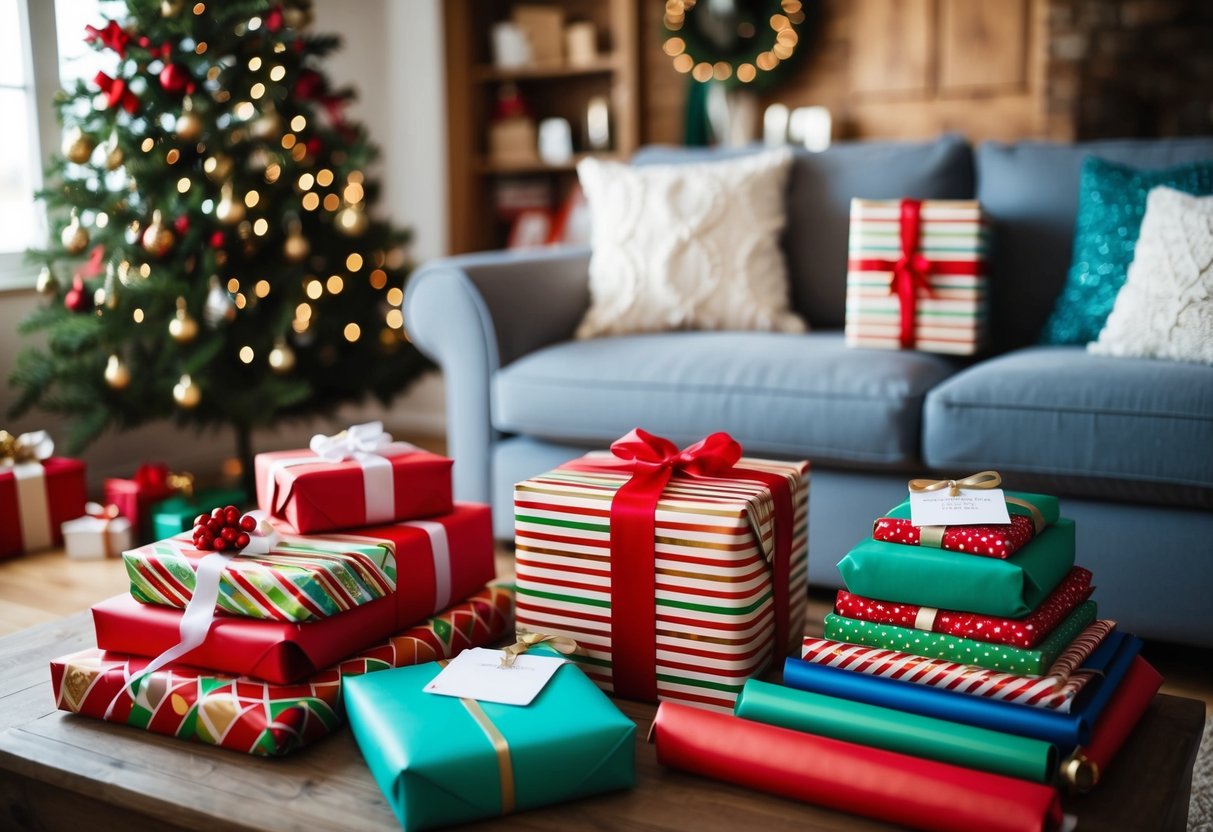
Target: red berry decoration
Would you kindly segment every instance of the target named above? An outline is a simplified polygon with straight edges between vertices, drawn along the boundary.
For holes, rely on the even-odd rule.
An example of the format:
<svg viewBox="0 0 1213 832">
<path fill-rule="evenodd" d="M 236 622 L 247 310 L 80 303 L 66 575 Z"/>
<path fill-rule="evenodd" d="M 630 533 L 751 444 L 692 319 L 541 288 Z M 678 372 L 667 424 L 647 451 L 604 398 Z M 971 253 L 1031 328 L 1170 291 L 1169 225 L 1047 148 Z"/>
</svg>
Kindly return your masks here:
<svg viewBox="0 0 1213 832">
<path fill-rule="evenodd" d="M 173 225 L 175 230 L 179 236 L 184 236 L 188 231 L 190 227 L 190 220 L 189 216 L 184 214 L 177 217 L 174 221 Z"/>
<path fill-rule="evenodd" d="M 216 507 L 209 513 L 200 514 L 194 519 L 193 538 L 195 548 L 202 551 L 239 551 L 249 546 L 252 538 L 251 533 L 257 528 L 257 520 L 251 515 L 244 515 L 234 506 Z"/>
</svg>

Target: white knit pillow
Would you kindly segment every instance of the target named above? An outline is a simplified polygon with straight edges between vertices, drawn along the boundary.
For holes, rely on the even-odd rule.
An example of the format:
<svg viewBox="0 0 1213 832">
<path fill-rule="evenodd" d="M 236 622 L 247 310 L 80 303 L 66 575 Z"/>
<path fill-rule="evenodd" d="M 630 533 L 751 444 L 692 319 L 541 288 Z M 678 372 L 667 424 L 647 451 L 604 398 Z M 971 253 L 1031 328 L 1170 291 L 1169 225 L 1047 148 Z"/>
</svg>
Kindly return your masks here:
<svg viewBox="0 0 1213 832">
<path fill-rule="evenodd" d="M 1088 345 L 1089 352 L 1104 355 L 1170 359 L 1180 361 L 1213 364 L 1213 197 L 1197 197 L 1165 187 L 1151 189 L 1131 265 L 1107 321 L 1097 340 Z"/>
<path fill-rule="evenodd" d="M 590 307 L 576 334 L 580 338 L 675 329 L 805 331 L 805 322 L 790 310 L 786 266 L 778 238 L 785 223 L 785 189 L 792 158 L 786 150 L 705 163 L 636 166 L 586 159 L 577 165 L 580 181 L 589 203 L 591 215 Z"/>
</svg>

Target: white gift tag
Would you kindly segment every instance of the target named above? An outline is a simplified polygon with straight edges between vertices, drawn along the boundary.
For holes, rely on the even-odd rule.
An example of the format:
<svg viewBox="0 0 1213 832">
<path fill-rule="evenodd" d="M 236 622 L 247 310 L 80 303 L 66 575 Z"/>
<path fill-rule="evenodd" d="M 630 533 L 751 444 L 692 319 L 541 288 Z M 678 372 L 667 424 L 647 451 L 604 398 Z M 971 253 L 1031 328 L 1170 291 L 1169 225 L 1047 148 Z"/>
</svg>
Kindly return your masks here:
<svg viewBox="0 0 1213 832">
<path fill-rule="evenodd" d="M 959 496 L 952 497 L 948 489 L 926 492 L 909 492 L 911 523 L 916 526 L 1010 524 L 1010 518 L 1002 489 L 961 489 Z"/>
<path fill-rule="evenodd" d="M 424 688 L 424 692 L 497 703 L 522 706 L 529 705 L 550 680 L 566 659 L 548 656 L 520 654 L 509 668 L 501 665 L 505 651 L 480 648 L 472 648 L 459 654 Z"/>
</svg>

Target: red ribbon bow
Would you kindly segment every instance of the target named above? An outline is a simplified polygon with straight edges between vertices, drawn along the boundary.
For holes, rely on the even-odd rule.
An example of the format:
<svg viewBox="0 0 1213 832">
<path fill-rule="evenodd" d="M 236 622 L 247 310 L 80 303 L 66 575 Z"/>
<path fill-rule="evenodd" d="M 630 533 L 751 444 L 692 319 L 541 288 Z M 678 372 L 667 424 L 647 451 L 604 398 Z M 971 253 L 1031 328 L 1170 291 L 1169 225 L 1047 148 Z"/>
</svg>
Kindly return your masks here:
<svg viewBox="0 0 1213 832">
<path fill-rule="evenodd" d="M 107 47 L 112 49 L 122 58 L 126 58 L 126 49 L 131 39 L 131 35 L 127 32 L 114 20 L 109 20 L 103 28 L 99 29 L 91 25 L 85 25 L 86 32 L 85 41 L 91 44 L 99 40 Z"/>
<path fill-rule="evenodd" d="M 156 493 L 167 493 L 172 490 L 168 484 L 169 470 L 167 464 L 158 462 L 154 463 L 141 463 L 137 468 L 134 479 L 140 491 L 144 491 Z"/>
<path fill-rule="evenodd" d="M 898 295 L 900 304 L 899 339 L 902 348 L 912 348 L 915 343 L 915 322 L 918 291 L 922 290 L 929 297 L 933 297 L 934 293 L 928 279 L 933 264 L 919 251 L 921 222 L 921 200 L 903 199 L 900 206 L 900 230 L 901 256 L 893 264 L 893 275 L 890 286 L 890 294 Z"/>
<path fill-rule="evenodd" d="M 121 78 L 112 78 L 105 73 L 99 71 L 93 80 L 106 96 L 106 103 L 109 108 L 120 106 L 132 115 L 139 109 L 139 102 L 135 95 L 129 89 L 126 81 Z"/>
<path fill-rule="evenodd" d="M 726 433 L 717 432 L 681 450 L 668 440 L 638 428 L 610 445 L 615 459 L 580 459 L 562 466 L 573 470 L 631 472 L 631 478 L 619 488 L 612 500 L 610 514 L 612 675 L 616 695 L 649 700 L 657 699 L 656 666 L 656 508 L 662 492 L 676 472 L 690 476 L 756 480 L 770 488 L 775 508 L 776 535 L 774 560 L 775 656 L 784 655 L 789 643 L 789 584 L 793 514 L 789 482 L 783 475 L 734 467 L 741 457 L 742 446 Z"/>
<path fill-rule="evenodd" d="M 118 506 L 112 503 L 103 507 L 99 504 L 90 502 L 85 505 L 85 515 L 103 521 L 101 532 L 103 544 L 103 553 L 105 558 L 109 559 L 115 556 L 109 534 L 110 523 L 121 515 Z"/>
</svg>

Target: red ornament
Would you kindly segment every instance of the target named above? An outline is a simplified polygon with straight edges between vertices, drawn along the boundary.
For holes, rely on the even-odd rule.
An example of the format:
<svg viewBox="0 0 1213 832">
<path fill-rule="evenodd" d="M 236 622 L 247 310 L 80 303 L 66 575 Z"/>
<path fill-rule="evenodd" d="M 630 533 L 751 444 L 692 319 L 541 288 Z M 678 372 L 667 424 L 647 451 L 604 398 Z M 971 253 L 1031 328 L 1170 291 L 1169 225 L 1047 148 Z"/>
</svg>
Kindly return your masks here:
<svg viewBox="0 0 1213 832">
<path fill-rule="evenodd" d="M 174 94 L 184 94 L 193 83 L 187 70 L 179 64 L 170 63 L 165 66 L 158 76 L 162 87 L 168 92 Z"/>
<path fill-rule="evenodd" d="M 190 218 L 186 215 L 181 215 L 176 218 L 173 223 L 173 226 L 178 236 L 182 236 L 186 234 L 190 227 Z"/>
<path fill-rule="evenodd" d="M 251 541 L 251 532 L 256 529 L 257 521 L 253 516 L 247 514 L 243 515 L 236 507 L 230 506 L 218 507 L 208 514 L 200 514 L 194 519 L 193 541 L 196 548 L 203 551 L 212 551 L 241 550 L 248 546 Z"/>
<path fill-rule="evenodd" d="M 276 33 L 282 29 L 284 24 L 284 17 L 280 6 L 276 6 L 268 12 L 265 17 L 265 25 L 268 31 L 272 33 Z"/>
<path fill-rule="evenodd" d="M 294 96 L 303 100 L 311 100 L 327 92 L 327 81 L 323 75 L 314 69 L 304 68 L 299 71 L 294 88 Z"/>
<path fill-rule="evenodd" d="M 78 275 L 73 278 L 72 286 L 65 295 L 64 302 L 66 308 L 73 312 L 84 313 L 92 310 L 92 293 L 88 291 L 84 283 L 83 278 Z"/>
<path fill-rule="evenodd" d="M 306 146 L 308 155 L 314 158 L 320 155 L 323 148 L 321 140 L 317 137 L 313 136 L 306 141 L 305 146 Z"/>
<path fill-rule="evenodd" d="M 221 249 L 225 246 L 226 240 L 223 231 L 217 230 L 212 233 L 209 243 L 212 249 Z"/>
</svg>

